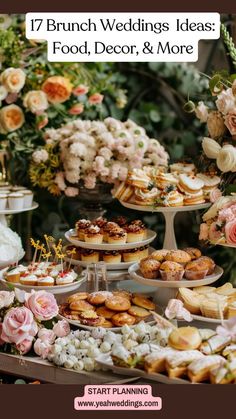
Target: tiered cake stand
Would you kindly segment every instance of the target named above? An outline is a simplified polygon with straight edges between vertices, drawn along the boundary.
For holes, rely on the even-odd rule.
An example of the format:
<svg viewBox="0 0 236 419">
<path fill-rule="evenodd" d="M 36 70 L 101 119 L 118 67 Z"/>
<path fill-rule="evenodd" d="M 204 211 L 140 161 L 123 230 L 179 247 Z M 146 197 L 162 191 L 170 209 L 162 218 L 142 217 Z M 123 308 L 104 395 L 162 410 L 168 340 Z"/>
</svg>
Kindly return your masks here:
<svg viewBox="0 0 236 419">
<path fill-rule="evenodd" d="M 32 206 L 28 208 L 24 208 L 19 210 L 12 210 L 10 209 L 0 210 L 0 223 L 1 223 L 6 226 L 7 226 L 7 215 L 13 215 L 34 210 L 37 208 L 38 208 L 39 204 L 35 202 L 33 202 Z"/>
</svg>

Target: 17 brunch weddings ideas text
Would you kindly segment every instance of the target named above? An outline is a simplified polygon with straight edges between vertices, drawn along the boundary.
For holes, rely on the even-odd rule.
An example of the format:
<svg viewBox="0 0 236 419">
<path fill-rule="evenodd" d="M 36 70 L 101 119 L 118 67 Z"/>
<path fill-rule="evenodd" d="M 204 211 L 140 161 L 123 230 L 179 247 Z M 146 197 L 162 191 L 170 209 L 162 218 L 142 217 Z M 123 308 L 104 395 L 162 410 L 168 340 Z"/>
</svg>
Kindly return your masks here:
<svg viewBox="0 0 236 419">
<path fill-rule="evenodd" d="M 41 40 L 48 40 L 48 60 L 54 62 L 64 61 L 71 62 L 81 61 L 86 62 L 102 62 L 106 61 L 115 62 L 127 62 L 131 61 L 142 62 L 150 61 L 157 62 L 194 62 L 198 60 L 198 42 L 202 39 L 218 39 L 220 35 L 220 14 L 214 13 L 128 13 L 106 13 L 26 13 L 26 35 L 28 39 Z"/>
</svg>

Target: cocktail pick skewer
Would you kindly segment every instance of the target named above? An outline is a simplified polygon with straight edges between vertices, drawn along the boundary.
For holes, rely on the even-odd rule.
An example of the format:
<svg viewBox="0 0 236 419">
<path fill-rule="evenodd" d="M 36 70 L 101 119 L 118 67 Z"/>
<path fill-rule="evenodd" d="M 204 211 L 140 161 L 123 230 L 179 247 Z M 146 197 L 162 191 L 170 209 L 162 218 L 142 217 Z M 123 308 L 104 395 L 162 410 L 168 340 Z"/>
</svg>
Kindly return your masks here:
<svg viewBox="0 0 236 419">
<path fill-rule="evenodd" d="M 32 263 L 32 270 L 35 264 L 38 250 L 38 247 L 40 242 L 38 239 L 36 243 L 33 238 L 32 240 L 31 238 L 31 244 L 35 249 L 33 258 Z"/>
<path fill-rule="evenodd" d="M 42 246 L 39 246 L 40 253 L 39 256 L 39 262 L 41 262 L 42 254 L 45 253 L 46 250 L 44 244 L 40 245 Z"/>
<path fill-rule="evenodd" d="M 72 261 L 73 255 L 76 254 L 76 248 L 72 248 L 74 249 L 68 250 L 66 252 L 70 257 L 69 265 L 68 270 L 70 270 Z"/>
</svg>

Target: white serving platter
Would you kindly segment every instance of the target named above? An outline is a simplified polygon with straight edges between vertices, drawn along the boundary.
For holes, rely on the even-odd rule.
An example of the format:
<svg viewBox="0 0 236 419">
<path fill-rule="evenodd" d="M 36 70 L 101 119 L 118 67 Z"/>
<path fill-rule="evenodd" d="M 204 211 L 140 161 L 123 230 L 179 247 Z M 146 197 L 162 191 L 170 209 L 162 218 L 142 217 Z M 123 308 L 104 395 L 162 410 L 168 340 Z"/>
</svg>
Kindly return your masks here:
<svg viewBox="0 0 236 419">
<path fill-rule="evenodd" d="M 137 248 L 145 246 L 152 242 L 156 237 L 157 234 L 153 231 L 151 230 L 147 230 L 147 237 L 142 241 L 130 243 L 120 244 L 112 244 L 104 243 L 100 244 L 88 243 L 84 241 L 79 240 L 76 236 L 76 234 L 75 229 L 71 229 L 65 233 L 65 236 L 68 241 L 78 247 L 85 248 L 85 249 L 102 250 L 106 251 L 113 250 L 124 250 Z"/>
<path fill-rule="evenodd" d="M 29 211 L 33 210 L 37 208 L 38 208 L 39 204 L 37 202 L 33 202 L 31 207 L 19 209 L 17 210 L 13 210 L 8 208 L 4 210 L 0 210 L 0 215 L 11 215 Z"/>
<path fill-rule="evenodd" d="M 121 201 L 119 202 L 125 207 L 133 210 L 149 212 L 159 212 L 164 213 L 171 212 L 175 213 L 180 212 L 190 211 L 194 211 L 208 208 L 211 204 L 212 203 L 207 203 L 195 205 L 176 207 L 169 207 L 161 206 L 163 207 L 146 206 L 138 205 L 133 203 Z"/>
</svg>

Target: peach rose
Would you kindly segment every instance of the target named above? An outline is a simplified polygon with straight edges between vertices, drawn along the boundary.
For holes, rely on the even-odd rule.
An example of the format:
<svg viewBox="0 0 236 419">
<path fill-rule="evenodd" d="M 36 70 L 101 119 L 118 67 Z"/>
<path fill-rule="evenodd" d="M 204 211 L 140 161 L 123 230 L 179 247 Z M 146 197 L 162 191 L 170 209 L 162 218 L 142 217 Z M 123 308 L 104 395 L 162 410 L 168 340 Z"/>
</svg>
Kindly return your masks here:
<svg viewBox="0 0 236 419">
<path fill-rule="evenodd" d="M 14 343 L 17 345 L 21 343 L 26 340 L 29 340 L 37 334 L 38 328 L 36 323 L 34 320 L 33 313 L 26 307 L 14 307 L 9 310 L 5 316 L 2 325 L 2 332 L 1 337 L 5 342 Z"/>
<path fill-rule="evenodd" d="M 48 107 L 48 102 L 46 93 L 40 90 L 33 90 L 28 92 L 25 96 L 23 101 L 23 105 L 27 108 L 33 113 L 37 114 L 42 112 L 46 110 Z"/>
<path fill-rule="evenodd" d="M 200 101 L 196 107 L 195 110 L 196 117 L 203 123 L 207 122 L 208 114 L 208 108 L 204 103 L 203 101 Z"/>
<path fill-rule="evenodd" d="M 4 106 L 0 111 L 0 123 L 2 130 L 6 132 L 4 133 L 11 132 L 12 132 L 18 129 L 23 125 L 25 121 L 24 114 L 22 110 L 18 105 L 12 104 L 10 105 Z"/>
<path fill-rule="evenodd" d="M 73 115 L 77 115 L 81 114 L 84 110 L 84 105 L 82 103 L 78 103 L 78 104 L 73 105 L 68 111 L 69 114 Z"/>
<path fill-rule="evenodd" d="M 81 84 L 79 85 L 75 88 L 73 89 L 73 93 L 75 96 L 79 96 L 84 95 L 88 93 L 89 89 L 86 85 Z"/>
<path fill-rule="evenodd" d="M 32 339 L 26 339 L 20 343 L 17 346 L 16 344 L 16 348 L 20 353 L 22 355 L 23 355 L 29 352 L 32 346 Z"/>
<path fill-rule="evenodd" d="M 209 195 L 210 202 L 213 203 L 217 201 L 222 195 L 222 193 L 219 188 L 215 188 L 212 190 L 211 191 Z"/>
<path fill-rule="evenodd" d="M 216 101 L 216 105 L 219 111 L 225 115 L 230 112 L 234 109 L 236 105 L 236 101 L 231 88 L 227 88 L 229 89 L 224 90 L 219 94 L 217 99 Z"/>
<path fill-rule="evenodd" d="M 222 233 L 218 226 L 214 221 L 210 226 L 209 229 L 209 240 L 213 242 L 215 242 L 221 239 L 222 237 Z"/>
<path fill-rule="evenodd" d="M 227 114 L 224 118 L 225 120 L 225 124 L 229 131 L 232 136 L 236 135 L 236 107 L 235 110 Z"/>
<path fill-rule="evenodd" d="M 42 341 L 41 339 L 37 339 L 35 343 L 34 344 L 34 349 L 35 353 L 43 359 L 46 359 L 51 350 L 51 348 L 52 346 L 47 342 Z"/>
<path fill-rule="evenodd" d="M 48 329 L 44 328 L 43 328 L 39 330 L 38 334 L 38 338 L 42 340 L 40 341 L 46 342 L 51 344 L 54 343 L 55 339 L 56 339 L 56 335 L 53 330 Z"/>
<path fill-rule="evenodd" d="M 58 306 L 55 298 L 53 294 L 50 293 L 43 290 L 41 291 L 31 291 L 31 294 L 27 297 L 26 306 L 27 307 L 31 310 L 37 320 L 42 321 L 44 321 L 49 320 L 58 315 Z"/>
<path fill-rule="evenodd" d="M 94 105 L 102 103 L 104 96 L 99 93 L 96 93 L 94 94 L 90 96 L 89 96 L 88 100 L 91 105 Z"/>
<path fill-rule="evenodd" d="M 206 223 L 202 223 L 200 226 L 199 240 L 206 240 L 208 239 L 208 235 L 209 229 L 207 224 Z"/>
<path fill-rule="evenodd" d="M 4 70 L 0 76 L 0 80 L 2 84 L 7 90 L 10 93 L 18 93 L 23 87 L 25 83 L 26 76 L 24 71 L 22 69 L 18 68 L 9 68 L 5 70 Z"/>
<path fill-rule="evenodd" d="M 70 332 L 70 327 L 69 323 L 65 320 L 62 320 L 60 321 L 54 325 L 53 330 L 53 331 L 57 337 L 63 337 L 67 336 Z"/>
<path fill-rule="evenodd" d="M 43 92 L 45 92 L 47 96 L 47 98 L 49 102 L 54 104 L 58 103 L 62 103 L 69 99 L 70 96 L 72 91 L 72 86 L 69 80 L 69 79 L 66 78 L 62 76 L 54 76 L 50 77 L 43 83 L 42 88 Z"/>
<path fill-rule="evenodd" d="M 236 246 L 236 221 L 234 218 L 234 220 L 227 222 L 225 226 L 225 233 L 226 239 L 228 244 L 232 244 L 232 245 Z"/>
</svg>

